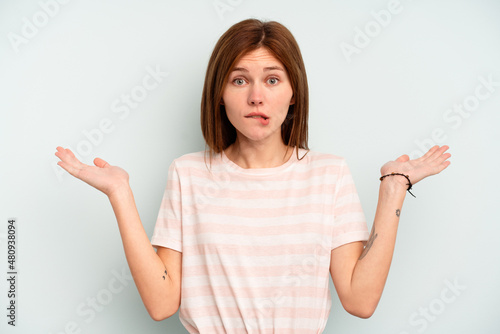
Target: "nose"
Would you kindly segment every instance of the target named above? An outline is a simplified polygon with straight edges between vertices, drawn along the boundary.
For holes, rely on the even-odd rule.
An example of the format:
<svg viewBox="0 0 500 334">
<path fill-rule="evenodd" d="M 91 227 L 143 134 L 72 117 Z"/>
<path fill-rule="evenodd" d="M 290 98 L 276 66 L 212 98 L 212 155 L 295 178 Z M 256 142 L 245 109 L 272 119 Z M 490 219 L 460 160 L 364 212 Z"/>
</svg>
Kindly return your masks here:
<svg viewBox="0 0 500 334">
<path fill-rule="evenodd" d="M 263 94 L 262 87 L 258 84 L 252 84 L 250 88 L 248 99 L 248 103 L 251 105 L 262 105 L 263 103 Z"/>
</svg>

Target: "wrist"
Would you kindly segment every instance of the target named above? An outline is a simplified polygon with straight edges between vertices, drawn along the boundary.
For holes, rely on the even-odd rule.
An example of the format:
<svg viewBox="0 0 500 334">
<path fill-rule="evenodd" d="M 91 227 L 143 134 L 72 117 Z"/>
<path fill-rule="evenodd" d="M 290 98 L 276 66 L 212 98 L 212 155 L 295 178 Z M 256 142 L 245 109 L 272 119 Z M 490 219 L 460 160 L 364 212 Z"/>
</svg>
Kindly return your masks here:
<svg viewBox="0 0 500 334">
<path fill-rule="evenodd" d="M 412 187 L 412 183 L 408 175 L 401 173 L 396 172 L 392 172 L 392 173 L 384 175 L 380 177 L 380 181 L 383 181 L 384 178 L 392 176 L 400 176 L 404 177 L 407 181 L 406 185 L 408 186 L 407 190 L 414 198 L 415 196 L 410 191 Z M 400 182 L 400 180 L 397 181 Z"/>
<path fill-rule="evenodd" d="M 380 188 L 384 190 L 384 192 L 389 193 L 402 193 L 406 194 L 406 192 L 408 188 L 408 182 L 406 178 L 402 176 L 398 175 L 394 175 L 394 176 L 387 177 L 382 180 L 381 181 Z"/>
<path fill-rule="evenodd" d="M 130 186 L 127 181 L 127 183 L 122 183 L 113 187 L 113 188 L 107 195 L 111 202 L 122 199 L 131 195 L 132 193 Z"/>
</svg>

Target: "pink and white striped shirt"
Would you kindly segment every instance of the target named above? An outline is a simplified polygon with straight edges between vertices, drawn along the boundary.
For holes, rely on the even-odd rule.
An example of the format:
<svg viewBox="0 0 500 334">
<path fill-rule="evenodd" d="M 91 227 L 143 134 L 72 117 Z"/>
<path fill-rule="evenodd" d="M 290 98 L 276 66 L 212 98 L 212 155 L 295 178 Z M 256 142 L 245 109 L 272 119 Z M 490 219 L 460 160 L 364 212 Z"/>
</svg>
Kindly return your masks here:
<svg viewBox="0 0 500 334">
<path fill-rule="evenodd" d="M 174 160 L 169 168 L 168 181 L 151 242 L 155 246 L 161 246 L 182 252 L 182 270 L 180 320 L 189 333 L 323 333 L 331 308 L 331 292 L 329 288 L 331 250 L 347 243 L 367 240 L 369 235 L 365 218 L 353 180 L 343 157 L 299 149 L 300 158 L 307 152 L 303 159 L 298 160 L 295 151 L 285 164 L 272 168 L 244 169 L 228 159 L 224 152 L 214 157 L 210 171 L 205 163 L 203 151 L 184 155 Z"/>
</svg>

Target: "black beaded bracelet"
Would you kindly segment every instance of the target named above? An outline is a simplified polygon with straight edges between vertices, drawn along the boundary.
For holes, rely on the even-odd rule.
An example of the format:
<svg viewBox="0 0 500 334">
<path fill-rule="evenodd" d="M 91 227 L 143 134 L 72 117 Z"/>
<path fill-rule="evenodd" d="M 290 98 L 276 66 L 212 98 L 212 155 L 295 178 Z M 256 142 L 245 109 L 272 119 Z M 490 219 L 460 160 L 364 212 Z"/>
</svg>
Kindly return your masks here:
<svg viewBox="0 0 500 334">
<path fill-rule="evenodd" d="M 408 175 L 404 175 L 406 174 L 391 172 L 393 173 L 385 175 L 379 178 L 381 182 L 386 176 L 399 175 L 404 176 L 408 181 L 407 185 L 410 186 L 407 189 L 408 192 L 415 198 L 416 198 L 410 191 L 410 190 L 412 187 L 412 185 Z"/>
</svg>

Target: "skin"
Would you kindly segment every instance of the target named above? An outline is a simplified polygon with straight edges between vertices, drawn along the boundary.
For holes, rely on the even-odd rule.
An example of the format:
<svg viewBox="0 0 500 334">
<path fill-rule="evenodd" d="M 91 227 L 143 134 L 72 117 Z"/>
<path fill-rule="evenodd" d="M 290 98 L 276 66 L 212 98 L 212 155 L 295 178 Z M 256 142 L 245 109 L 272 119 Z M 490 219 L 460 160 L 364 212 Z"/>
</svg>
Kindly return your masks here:
<svg viewBox="0 0 500 334">
<path fill-rule="evenodd" d="M 55 154 L 60 160 L 58 164 L 73 176 L 89 184 L 107 195 L 116 216 L 126 258 L 134 280 L 145 307 L 152 318 L 158 321 L 169 317 L 176 313 L 180 304 L 181 276 L 182 253 L 159 246 L 157 253 L 153 248 L 141 222 L 129 182 L 129 176 L 127 172 L 118 166 L 112 166 L 101 158 L 94 158 L 94 166 L 84 164 L 77 159 L 71 150 L 58 147 Z"/>
<path fill-rule="evenodd" d="M 404 199 L 406 195 L 407 181 L 403 176 L 394 175 L 384 178 L 380 185 L 378 202 L 371 233 L 365 249 L 362 242 L 354 242 L 339 247 L 331 251 L 330 272 L 341 302 L 346 311 L 361 318 L 368 318 L 373 314 L 380 299 L 389 271 L 395 245 L 397 229 Z M 403 155 L 398 158 L 383 165 L 381 169 L 381 175 L 399 172 L 409 176 L 413 185 L 429 176 L 438 174 L 451 164 L 447 160 L 452 154 L 444 152 L 450 148 L 445 145 L 440 147 L 436 145 L 429 150 L 424 156 L 414 160 L 410 160 L 408 155 Z"/>
<path fill-rule="evenodd" d="M 286 147 L 281 138 L 281 126 L 290 105 L 294 103 L 292 90 L 287 73 L 278 69 L 282 64 L 264 49 L 259 49 L 244 56 L 236 66 L 240 70 L 232 72 L 223 94 L 223 102 L 229 119 L 237 131 L 237 140 L 225 152 L 229 159 L 244 168 L 265 168 L 279 166 L 288 160 L 292 151 L 284 158 Z M 71 174 L 106 194 L 115 212 L 127 260 L 137 287 L 146 308 L 153 319 L 162 320 L 176 313 L 180 304 L 180 294 L 182 253 L 161 247 L 155 252 L 142 225 L 129 184 L 129 177 L 126 171 L 99 158 L 94 159 L 94 166 L 86 165 L 79 161 L 69 149 L 57 147 L 56 156 L 60 158 L 59 165 Z M 341 303 L 348 312 L 359 317 L 367 318 L 372 315 L 379 301 L 388 275 L 394 249 L 398 224 L 407 189 L 406 178 L 397 175 L 384 178 L 380 183 L 378 202 L 371 234 L 366 246 L 361 242 L 353 242 L 331 250 L 330 272 Z M 438 174 L 450 165 L 448 146 L 433 146 L 424 156 L 411 161 L 406 154 L 383 165 L 380 171 L 384 175 L 396 172 L 408 175 L 413 185 L 429 176 Z M 269 115 L 269 124 L 265 125 L 258 120 L 244 117 L 255 110 Z"/>
<path fill-rule="evenodd" d="M 286 147 L 281 138 L 281 126 L 287 114 L 290 105 L 294 104 L 293 92 L 288 75 L 283 64 L 263 47 L 243 56 L 235 66 L 235 70 L 231 71 L 223 93 L 223 103 L 229 120 L 236 130 L 237 136 L 236 142 L 225 150 L 225 154 L 234 162 L 244 168 L 263 168 L 280 166 L 289 159 L 292 153 L 291 149 L 284 159 Z M 269 124 L 264 125 L 257 119 L 244 117 L 253 112 L 261 112 L 269 117 Z"/>
</svg>

